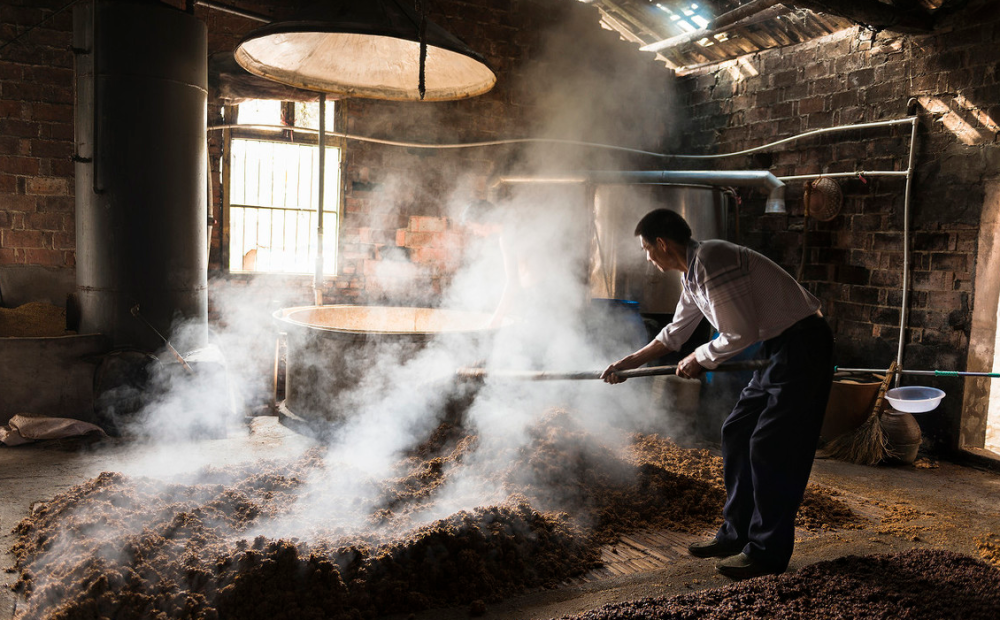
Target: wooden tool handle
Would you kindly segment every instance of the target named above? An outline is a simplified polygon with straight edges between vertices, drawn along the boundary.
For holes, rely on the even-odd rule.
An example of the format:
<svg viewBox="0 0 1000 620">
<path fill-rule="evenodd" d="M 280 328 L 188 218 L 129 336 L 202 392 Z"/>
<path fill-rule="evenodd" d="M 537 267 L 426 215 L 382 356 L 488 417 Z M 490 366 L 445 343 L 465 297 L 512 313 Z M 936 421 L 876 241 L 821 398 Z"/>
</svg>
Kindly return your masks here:
<svg viewBox="0 0 1000 620">
<path fill-rule="evenodd" d="M 466 367 L 457 369 L 456 373 L 458 377 L 479 379 L 490 378 L 499 378 L 513 380 L 540 381 L 549 380 L 596 380 L 601 378 L 603 371 L 557 372 L 544 371 L 496 370 Z M 615 374 L 622 378 L 628 378 L 675 374 L 677 369 L 677 365 L 644 367 L 628 370 L 617 371 Z M 770 364 L 770 360 L 754 360 L 747 361 L 723 363 L 714 369 L 706 369 L 707 372 L 726 372 L 756 370 L 764 368 Z"/>
<path fill-rule="evenodd" d="M 893 361 L 890 365 L 885 377 L 880 386 L 874 409 L 874 413 L 876 417 L 881 416 L 884 406 L 884 401 L 885 395 L 896 371 L 897 365 L 896 361 Z"/>
</svg>

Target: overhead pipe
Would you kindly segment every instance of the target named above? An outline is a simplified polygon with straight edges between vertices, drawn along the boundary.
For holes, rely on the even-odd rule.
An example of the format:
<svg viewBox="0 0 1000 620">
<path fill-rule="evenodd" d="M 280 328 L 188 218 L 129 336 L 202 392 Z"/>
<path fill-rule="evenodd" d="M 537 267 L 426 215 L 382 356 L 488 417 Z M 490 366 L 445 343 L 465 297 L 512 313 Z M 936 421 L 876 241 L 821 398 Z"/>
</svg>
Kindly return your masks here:
<svg viewBox="0 0 1000 620">
<path fill-rule="evenodd" d="M 689 184 L 727 186 L 750 186 L 765 189 L 769 194 L 765 208 L 765 214 L 785 214 L 785 191 L 786 185 L 769 171 L 690 171 L 660 170 L 658 171 L 585 171 L 562 176 L 536 177 L 508 176 L 497 177 L 490 185 L 491 189 L 506 184 L 573 183 L 618 184 Z"/>
<path fill-rule="evenodd" d="M 271 23 L 272 19 L 264 15 L 210 0 L 194 0 L 194 4 L 222 12 L 243 17 L 247 19 L 264 23 Z"/>
<path fill-rule="evenodd" d="M 900 331 L 897 355 L 897 366 L 902 367 L 908 315 L 910 284 L 910 218 L 911 190 L 915 165 L 914 163 L 917 128 L 917 117 L 914 113 L 909 119 L 911 124 L 911 130 L 908 163 L 904 196 L 903 267 L 902 297 L 901 306 Z M 900 377 L 898 373 L 895 378 L 895 384 L 898 388 L 900 381 Z"/>
<path fill-rule="evenodd" d="M 689 159 L 693 160 L 706 159 L 717 159 L 747 155 L 768 150 L 774 147 L 806 138 L 832 133 L 886 127 L 913 123 L 911 116 L 906 118 L 836 126 L 812 130 L 758 146 L 734 152 L 704 155 L 670 155 L 664 154 L 660 157 L 675 159 Z"/>
</svg>

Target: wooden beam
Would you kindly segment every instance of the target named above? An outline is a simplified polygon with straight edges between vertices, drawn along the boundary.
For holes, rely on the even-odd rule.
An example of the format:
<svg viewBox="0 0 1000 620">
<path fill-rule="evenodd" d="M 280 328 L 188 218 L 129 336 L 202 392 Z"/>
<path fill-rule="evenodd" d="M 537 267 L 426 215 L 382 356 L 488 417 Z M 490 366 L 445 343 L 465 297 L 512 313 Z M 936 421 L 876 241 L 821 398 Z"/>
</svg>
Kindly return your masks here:
<svg viewBox="0 0 1000 620">
<path fill-rule="evenodd" d="M 934 17 L 921 9 L 904 10 L 875 0 L 785 0 L 784 5 L 810 9 L 814 11 L 839 16 L 868 27 L 906 33 L 926 33 L 933 29 Z"/>
</svg>

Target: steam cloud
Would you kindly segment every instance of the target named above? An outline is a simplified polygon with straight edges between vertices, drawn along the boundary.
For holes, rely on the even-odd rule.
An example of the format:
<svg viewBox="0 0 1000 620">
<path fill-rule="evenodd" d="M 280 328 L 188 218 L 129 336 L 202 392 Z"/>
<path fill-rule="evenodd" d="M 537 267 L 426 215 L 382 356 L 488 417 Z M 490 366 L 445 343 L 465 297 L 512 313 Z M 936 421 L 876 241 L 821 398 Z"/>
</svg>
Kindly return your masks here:
<svg viewBox="0 0 1000 620">
<path fill-rule="evenodd" d="M 586 282 L 593 222 L 583 187 L 540 185 L 508 187 L 493 198 L 503 223 L 503 233 L 476 237 L 460 227 L 460 214 L 468 203 L 475 173 L 458 169 L 438 174 L 452 181 L 437 198 L 450 196 L 444 209 L 464 239 L 463 262 L 437 302 L 443 307 L 484 313 L 484 320 L 494 310 L 509 277 L 516 281 L 517 292 L 509 312 L 510 324 L 486 337 L 441 337 L 408 358 L 391 345 L 374 352 L 368 374 L 330 406 L 347 413 L 333 430 L 324 458 L 328 466 L 305 484 L 293 520 L 261 522 L 259 532 L 242 532 L 238 536 L 308 537 L 318 523 L 349 530 L 362 527 L 345 508 L 351 499 L 374 497 L 378 491 L 373 481 L 386 477 L 403 454 L 428 437 L 440 423 L 451 398 L 473 395 L 455 381 L 455 368 L 481 363 L 485 368 L 558 371 L 599 370 L 646 342 L 646 334 L 620 315 L 606 314 L 590 301 Z M 192 428 L 233 428 L 233 412 L 240 416 L 246 404 L 268 401 L 275 329 L 270 314 L 301 295 L 301 290 L 285 290 L 269 279 L 237 292 L 213 293 L 224 324 L 211 338 L 225 357 L 216 367 L 225 369 L 227 390 L 174 371 L 159 399 L 145 407 L 131 431 L 150 440 L 130 451 L 120 464 L 122 472 L 163 477 L 218 463 L 218 455 L 202 442 L 186 443 Z M 527 445 L 530 427 L 551 407 L 565 408 L 582 427 L 614 444 L 633 430 L 669 430 L 669 414 L 651 402 L 649 380 L 638 379 L 613 387 L 599 381 L 517 382 L 488 378 L 465 408 L 464 421 L 480 435 L 477 450 L 425 511 L 427 521 L 502 500 L 494 483 L 505 465 L 500 456 Z M 651 149 L 664 137 L 669 108 L 649 92 L 648 75 L 629 75 L 601 54 L 607 39 L 588 46 L 580 35 L 596 29 L 592 15 L 573 11 L 561 30 L 545 41 L 542 56 L 530 66 L 518 88 L 535 93 L 535 135 L 567 139 L 610 142 Z M 607 168 L 613 163 L 606 151 L 540 147 L 517 154 L 508 167 L 532 172 Z M 391 256 L 374 273 L 388 299 L 407 300 L 426 298 L 427 271 Z M 384 184 L 382 203 L 418 201 L 408 193 L 419 181 L 402 176 Z M 499 237 L 512 259 L 505 268 Z M 573 511 L 571 505 L 544 507 Z"/>
</svg>

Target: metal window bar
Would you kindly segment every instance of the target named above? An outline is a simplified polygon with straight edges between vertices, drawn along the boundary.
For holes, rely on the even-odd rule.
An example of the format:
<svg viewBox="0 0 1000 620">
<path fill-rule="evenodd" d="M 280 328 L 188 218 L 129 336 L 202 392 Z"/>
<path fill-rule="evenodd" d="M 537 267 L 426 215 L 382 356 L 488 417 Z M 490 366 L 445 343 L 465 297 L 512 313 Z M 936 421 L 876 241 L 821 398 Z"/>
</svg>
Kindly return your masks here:
<svg viewBox="0 0 1000 620">
<path fill-rule="evenodd" d="M 312 232 L 315 226 L 316 208 L 304 206 L 290 206 L 290 201 L 305 206 L 317 204 L 314 179 L 317 146 L 237 138 L 232 141 L 244 143 L 234 151 L 238 156 L 233 167 L 238 172 L 233 180 L 231 211 L 230 269 L 238 271 L 262 271 L 296 273 L 310 273 L 310 258 L 315 250 Z M 339 189 L 339 167 L 327 170 L 331 183 L 327 183 L 328 204 L 340 204 L 334 195 Z M 329 252 L 324 252 L 326 262 L 331 268 L 335 263 L 336 235 L 330 235 Z M 336 209 L 324 209 L 324 217 L 330 218 L 334 232 L 339 214 Z M 256 255 L 254 265 L 246 262 L 250 251 Z M 340 148 L 328 147 L 334 151 L 331 156 L 339 158 Z M 248 174 L 248 167 L 254 168 L 256 172 Z"/>
</svg>

